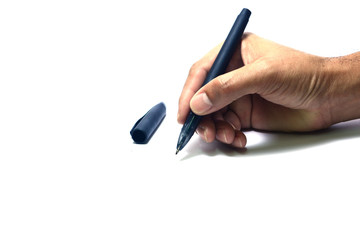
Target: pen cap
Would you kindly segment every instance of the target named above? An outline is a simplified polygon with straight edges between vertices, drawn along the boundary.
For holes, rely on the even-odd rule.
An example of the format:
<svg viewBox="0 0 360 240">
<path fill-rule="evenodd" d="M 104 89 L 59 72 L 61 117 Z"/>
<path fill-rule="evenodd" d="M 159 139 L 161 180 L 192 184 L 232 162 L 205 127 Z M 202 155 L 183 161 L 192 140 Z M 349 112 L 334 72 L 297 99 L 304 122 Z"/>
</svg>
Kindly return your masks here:
<svg viewBox="0 0 360 240">
<path fill-rule="evenodd" d="M 166 109 L 165 104 L 161 102 L 153 107 L 141 118 L 137 121 L 133 127 L 130 132 L 130 134 L 135 143 L 144 144 L 148 143 L 148 142 L 156 131 L 157 129 L 160 125 L 166 114 Z"/>
</svg>

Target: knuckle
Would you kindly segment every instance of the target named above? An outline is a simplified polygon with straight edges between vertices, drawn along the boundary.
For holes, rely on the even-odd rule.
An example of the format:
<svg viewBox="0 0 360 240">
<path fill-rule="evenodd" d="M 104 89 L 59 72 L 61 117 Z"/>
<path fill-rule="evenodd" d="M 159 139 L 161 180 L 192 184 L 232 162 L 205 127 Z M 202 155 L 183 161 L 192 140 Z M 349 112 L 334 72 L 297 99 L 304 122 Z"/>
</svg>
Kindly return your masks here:
<svg viewBox="0 0 360 240">
<path fill-rule="evenodd" d="M 202 69 L 202 68 L 199 62 L 196 62 L 190 67 L 189 74 L 190 77 L 194 77 L 198 75 L 200 71 L 201 73 Z"/>
<path fill-rule="evenodd" d="M 225 95 L 229 94 L 232 90 L 233 82 L 233 78 L 232 76 L 228 77 L 224 78 L 226 77 L 219 76 L 217 80 L 217 90 L 221 93 Z"/>
<path fill-rule="evenodd" d="M 216 104 L 220 99 L 223 101 L 228 98 L 232 90 L 232 78 L 227 78 L 220 76 L 211 81 L 211 84 L 206 88 L 206 92 L 210 100 L 216 105 Z"/>
<path fill-rule="evenodd" d="M 258 86 L 257 92 L 261 94 L 261 93 L 265 94 L 271 92 L 280 88 L 282 84 L 282 77 L 281 77 L 283 70 L 284 66 L 283 64 L 279 64 L 279 62 L 274 59 L 270 58 L 264 58 L 256 64 L 256 86 Z"/>
<path fill-rule="evenodd" d="M 278 66 L 278 62 L 271 58 L 263 58 L 261 62 L 260 61 L 258 68 L 259 66 L 259 71 L 263 73 L 269 73 L 275 70 Z"/>
</svg>

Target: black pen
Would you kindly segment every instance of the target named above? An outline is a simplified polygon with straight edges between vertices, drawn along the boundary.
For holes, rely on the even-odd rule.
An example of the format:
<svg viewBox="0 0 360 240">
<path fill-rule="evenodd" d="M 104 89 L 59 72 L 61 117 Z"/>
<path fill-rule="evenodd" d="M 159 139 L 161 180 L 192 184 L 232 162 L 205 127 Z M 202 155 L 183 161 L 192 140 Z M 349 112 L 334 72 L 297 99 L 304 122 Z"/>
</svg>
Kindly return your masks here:
<svg viewBox="0 0 360 240">
<path fill-rule="evenodd" d="M 241 40 L 242 36 L 251 14 L 250 10 L 244 8 L 241 12 L 237 17 L 222 47 L 211 68 L 206 77 L 202 86 L 206 85 L 210 81 L 220 75 L 225 73 L 225 71 L 231 59 L 236 48 Z M 191 110 L 181 130 L 178 141 L 177 146 L 176 154 L 181 151 L 191 138 L 196 130 L 198 125 L 201 120 L 202 116 L 196 115 Z"/>
</svg>

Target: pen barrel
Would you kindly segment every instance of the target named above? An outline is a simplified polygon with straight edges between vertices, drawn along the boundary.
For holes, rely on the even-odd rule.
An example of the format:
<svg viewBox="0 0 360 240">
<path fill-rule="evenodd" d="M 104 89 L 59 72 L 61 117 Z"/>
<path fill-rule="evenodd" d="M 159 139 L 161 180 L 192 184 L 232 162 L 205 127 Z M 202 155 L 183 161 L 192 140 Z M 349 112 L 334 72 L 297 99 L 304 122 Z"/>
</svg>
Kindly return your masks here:
<svg viewBox="0 0 360 240">
<path fill-rule="evenodd" d="M 238 16 L 233 25 L 227 37 L 214 62 L 203 83 L 204 85 L 220 75 L 225 73 L 227 67 L 235 51 L 241 40 L 242 36 L 251 14 L 250 10 L 244 8 Z M 177 146 L 177 153 L 187 144 L 196 130 L 197 127 L 202 118 L 203 117 L 196 115 L 191 110 L 188 116 L 180 133 Z"/>
<path fill-rule="evenodd" d="M 233 25 L 224 43 L 204 81 L 203 86 L 218 76 L 224 74 L 229 63 L 237 47 L 241 40 L 242 36 L 251 14 L 251 11 L 245 8 L 244 8 L 238 16 Z"/>
</svg>

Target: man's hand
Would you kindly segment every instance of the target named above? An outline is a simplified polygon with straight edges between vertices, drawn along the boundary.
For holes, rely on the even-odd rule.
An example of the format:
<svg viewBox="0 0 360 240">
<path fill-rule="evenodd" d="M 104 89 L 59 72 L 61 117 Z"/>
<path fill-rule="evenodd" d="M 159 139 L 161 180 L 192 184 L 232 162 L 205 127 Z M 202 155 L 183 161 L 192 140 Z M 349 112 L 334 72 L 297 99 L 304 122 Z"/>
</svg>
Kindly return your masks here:
<svg viewBox="0 0 360 240">
<path fill-rule="evenodd" d="M 344 94 L 349 94 L 349 98 L 359 97 L 352 88 L 359 89 L 359 78 L 354 78 L 349 72 L 352 68 L 339 63 L 340 59 L 324 58 L 304 53 L 278 44 L 259 37 L 253 34 L 245 34 L 229 65 L 226 73 L 214 79 L 204 87 L 200 88 L 220 49 L 220 44 L 192 66 L 179 100 L 178 122 L 183 124 L 190 109 L 198 115 L 206 115 L 198 127 L 197 132 L 206 142 L 211 142 L 216 139 L 224 143 L 239 147 L 246 147 L 246 137 L 240 130 L 250 128 L 271 131 L 311 131 L 325 128 L 336 122 L 351 119 L 360 115 L 352 116 L 339 116 L 338 110 L 343 102 Z M 338 83 L 342 79 L 348 79 L 347 82 Z"/>
</svg>

